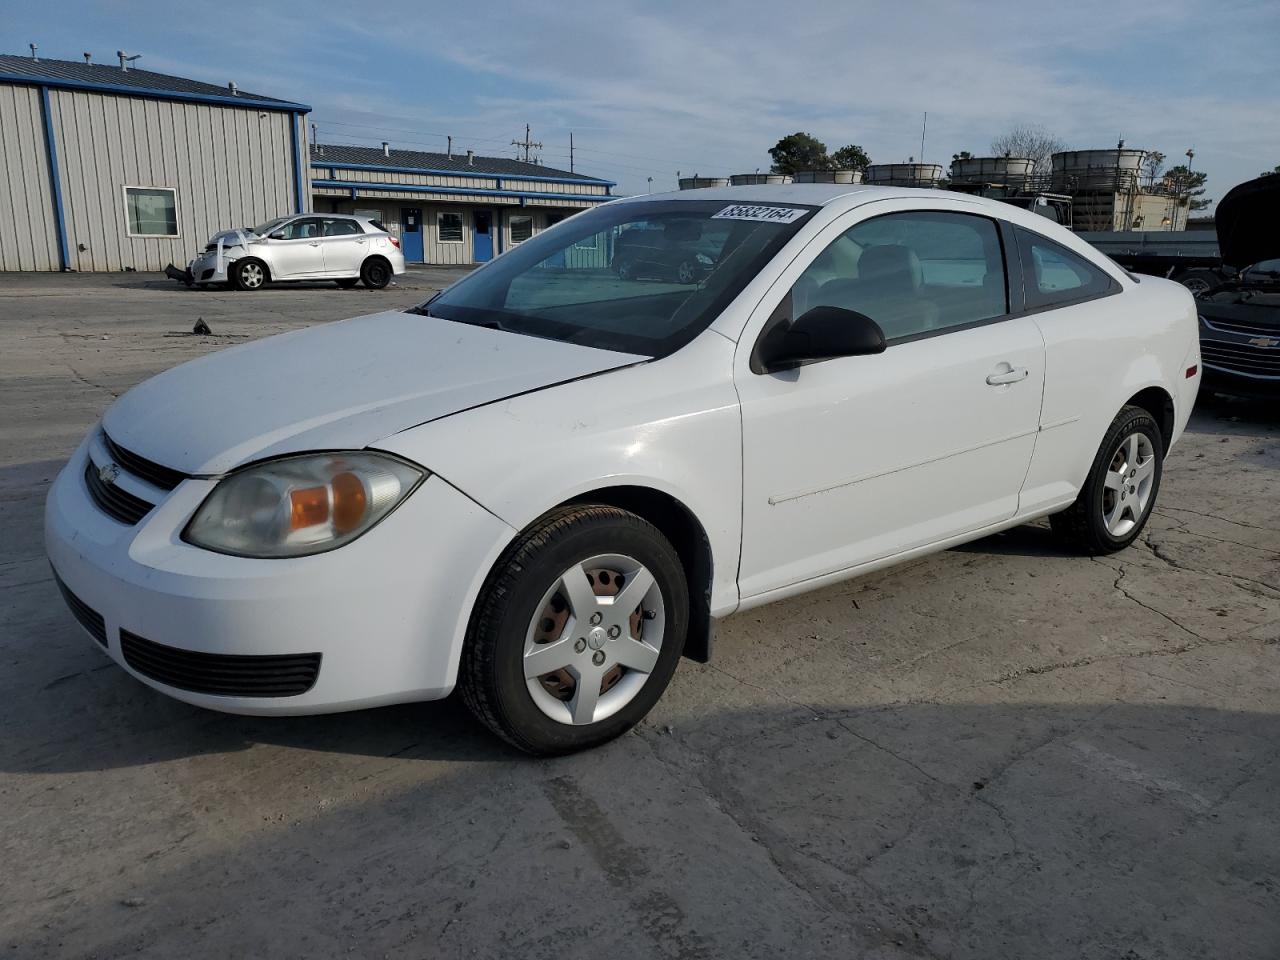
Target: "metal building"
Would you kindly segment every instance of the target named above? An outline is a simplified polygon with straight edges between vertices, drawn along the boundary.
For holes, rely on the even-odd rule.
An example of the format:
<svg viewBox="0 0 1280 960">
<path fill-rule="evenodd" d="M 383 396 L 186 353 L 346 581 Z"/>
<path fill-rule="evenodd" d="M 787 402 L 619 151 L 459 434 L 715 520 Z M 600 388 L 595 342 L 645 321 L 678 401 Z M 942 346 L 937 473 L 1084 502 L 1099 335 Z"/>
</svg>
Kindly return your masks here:
<svg viewBox="0 0 1280 960">
<path fill-rule="evenodd" d="M 304 167 L 307 105 L 134 68 L 122 53 L 117 65 L 0 55 L 0 158 L 6 177 L 0 192 L 0 270 L 159 271 L 169 262 L 184 263 L 217 231 L 309 209 Z"/>
<path fill-rule="evenodd" d="M 573 213 L 615 199 L 610 192 L 614 182 L 513 159 L 477 156 L 473 153 L 437 153 L 370 147 L 316 144 L 311 147 L 311 187 L 315 211 L 350 213 L 374 217 L 400 238 L 407 262 L 442 264 L 467 264 L 484 262 Z"/>
</svg>

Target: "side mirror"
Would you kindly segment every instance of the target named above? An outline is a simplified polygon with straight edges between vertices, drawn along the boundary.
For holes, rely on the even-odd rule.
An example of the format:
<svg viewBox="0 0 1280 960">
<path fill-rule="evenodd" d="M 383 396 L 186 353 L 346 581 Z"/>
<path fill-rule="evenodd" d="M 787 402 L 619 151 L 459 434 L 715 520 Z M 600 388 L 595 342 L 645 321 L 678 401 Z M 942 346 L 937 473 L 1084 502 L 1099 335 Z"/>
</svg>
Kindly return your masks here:
<svg viewBox="0 0 1280 960">
<path fill-rule="evenodd" d="M 832 306 L 818 306 L 808 311 L 789 326 L 780 326 L 767 336 L 758 357 L 765 372 L 793 369 L 805 363 L 849 356 L 879 354 L 887 348 L 883 331 L 873 319 L 859 312 Z"/>
<path fill-rule="evenodd" d="M 267 239 L 274 240 L 281 240 L 285 239 L 284 233 L 281 231 L 277 231 L 269 234 Z"/>
</svg>

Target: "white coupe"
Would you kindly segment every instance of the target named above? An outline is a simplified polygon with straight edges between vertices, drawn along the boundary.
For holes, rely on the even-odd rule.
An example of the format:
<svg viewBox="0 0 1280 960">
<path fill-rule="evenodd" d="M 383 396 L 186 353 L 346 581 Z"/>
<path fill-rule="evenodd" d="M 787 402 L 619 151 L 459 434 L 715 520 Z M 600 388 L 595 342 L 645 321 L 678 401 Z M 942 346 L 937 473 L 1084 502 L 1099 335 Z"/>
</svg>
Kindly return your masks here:
<svg viewBox="0 0 1280 960">
<path fill-rule="evenodd" d="M 250 714 L 307 714 L 445 697 L 457 686 L 483 723 L 516 746 L 535 753 L 567 752 L 612 739 L 642 718 L 662 694 L 682 656 L 706 661 L 714 619 L 1047 516 L 1065 543 L 1088 554 L 1121 550 L 1139 534 L 1157 497 L 1164 458 L 1187 424 L 1200 380 L 1195 301 L 1180 284 L 1130 275 L 1064 229 L 1010 205 L 937 191 L 808 185 L 704 190 L 620 200 L 580 214 L 518 246 L 418 307 L 323 325 L 229 349 L 164 372 L 118 399 L 53 484 L 46 510 L 47 549 L 70 609 L 108 655 L 145 684 L 201 707 Z M 619 271 L 612 260 L 634 230 L 673 263 L 687 257 L 711 266 L 683 280 L 675 271 Z"/>
</svg>

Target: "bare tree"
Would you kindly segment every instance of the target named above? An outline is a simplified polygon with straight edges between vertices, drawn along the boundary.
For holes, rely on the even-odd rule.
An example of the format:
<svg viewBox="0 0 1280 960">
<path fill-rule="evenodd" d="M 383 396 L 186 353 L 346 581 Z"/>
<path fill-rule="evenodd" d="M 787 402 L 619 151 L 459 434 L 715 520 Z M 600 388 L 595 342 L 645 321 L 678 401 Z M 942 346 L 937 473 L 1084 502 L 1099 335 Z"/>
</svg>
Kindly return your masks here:
<svg viewBox="0 0 1280 960">
<path fill-rule="evenodd" d="M 1065 144 L 1042 127 L 1034 124 L 1019 124 L 992 141 L 991 150 L 994 155 L 1028 159 L 1033 160 L 1035 173 L 1044 174 L 1050 171 L 1052 154 L 1066 149 Z"/>
</svg>

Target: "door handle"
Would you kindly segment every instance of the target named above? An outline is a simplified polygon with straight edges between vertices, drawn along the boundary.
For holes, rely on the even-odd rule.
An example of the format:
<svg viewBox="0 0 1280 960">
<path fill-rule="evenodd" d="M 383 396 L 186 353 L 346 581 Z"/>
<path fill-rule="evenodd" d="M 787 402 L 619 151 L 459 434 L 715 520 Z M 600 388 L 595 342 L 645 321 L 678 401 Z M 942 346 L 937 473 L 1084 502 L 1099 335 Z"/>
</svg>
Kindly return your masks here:
<svg viewBox="0 0 1280 960">
<path fill-rule="evenodd" d="M 1029 372 L 1027 368 L 1013 368 L 1006 372 L 997 373 L 987 376 L 986 383 L 992 386 L 998 386 L 1010 384 L 1023 380 L 1028 376 Z"/>
<path fill-rule="evenodd" d="M 316 247 L 320 245 L 320 241 L 311 241 L 310 240 L 309 245 L 313 247 Z"/>
</svg>

